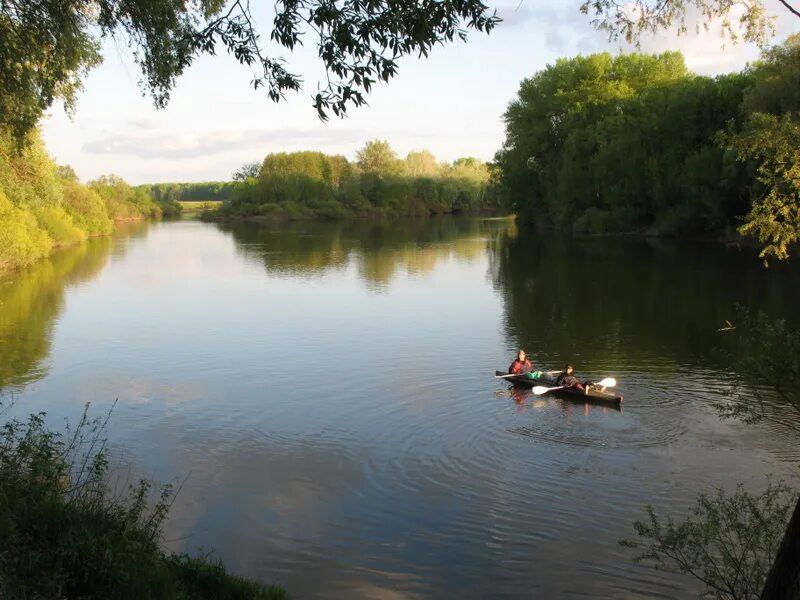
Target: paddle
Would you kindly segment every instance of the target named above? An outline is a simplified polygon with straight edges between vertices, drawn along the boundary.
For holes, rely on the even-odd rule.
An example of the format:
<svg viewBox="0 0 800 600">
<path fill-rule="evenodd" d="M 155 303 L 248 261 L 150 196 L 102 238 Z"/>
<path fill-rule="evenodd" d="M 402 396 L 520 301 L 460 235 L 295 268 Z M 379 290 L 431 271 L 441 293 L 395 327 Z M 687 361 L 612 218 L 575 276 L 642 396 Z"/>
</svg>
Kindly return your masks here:
<svg viewBox="0 0 800 600">
<path fill-rule="evenodd" d="M 566 386 L 549 387 L 541 386 L 535 386 L 532 390 L 535 395 L 541 395 L 551 391 L 565 388 Z M 591 385 L 605 388 L 614 387 L 616 386 L 616 379 L 608 377 L 604 379 L 599 382 L 593 383 Z"/>
</svg>

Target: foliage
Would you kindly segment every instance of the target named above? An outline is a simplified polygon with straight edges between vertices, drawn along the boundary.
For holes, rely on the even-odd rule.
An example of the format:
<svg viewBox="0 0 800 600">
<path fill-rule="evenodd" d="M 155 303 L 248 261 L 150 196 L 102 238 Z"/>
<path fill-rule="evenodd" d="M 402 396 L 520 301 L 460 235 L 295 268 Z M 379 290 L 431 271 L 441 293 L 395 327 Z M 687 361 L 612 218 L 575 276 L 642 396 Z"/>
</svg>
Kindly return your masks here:
<svg viewBox="0 0 800 600">
<path fill-rule="evenodd" d="M 68 110 L 73 108 L 83 75 L 100 62 L 99 43 L 89 33 L 91 9 L 74 0 L 62 1 L 35 0 L 31 1 L 10 1 L 0 4 L 0 125 L 8 128 L 17 144 L 21 143 L 35 127 L 44 112 L 58 99 L 63 100 Z"/>
<path fill-rule="evenodd" d="M 503 203 L 524 222 L 560 229 L 591 233 L 636 232 L 686 236 L 718 235 L 738 227 L 740 233 L 755 235 L 764 245 L 762 256 L 788 257 L 789 247 L 800 239 L 800 120 L 800 37 L 790 37 L 785 44 L 765 51 L 761 61 L 739 73 L 709 78 L 689 74 L 679 53 L 612 55 L 602 54 L 562 59 L 521 83 L 518 95 L 505 112 L 506 141 L 496 156 L 496 181 Z"/>
<path fill-rule="evenodd" d="M 369 173 L 379 175 L 398 175 L 402 167 L 400 166 L 396 153 L 392 149 L 388 142 L 381 140 L 373 140 L 367 142 L 364 147 L 357 151 L 356 156 L 358 166 L 363 173 Z"/>
<path fill-rule="evenodd" d="M 143 189 L 133 188 L 120 179 L 112 176 L 100 179 L 89 187 L 80 184 L 71 168 L 57 166 L 46 151 L 38 131 L 32 132 L 23 146 L 15 145 L 13 134 L 7 129 L 0 127 L 0 254 L 0 271 L 23 267 L 46 255 L 55 247 L 81 242 L 90 236 L 104 235 L 111 232 L 114 220 L 138 220 L 143 218 L 160 216 L 163 210 Z"/>
<path fill-rule="evenodd" d="M 145 189 L 132 187 L 119 177 L 115 175 L 108 175 L 99 178 L 89 183 L 88 187 L 96 192 L 106 202 L 110 216 L 114 221 L 135 220 L 145 217 L 161 217 L 161 209 Z"/>
<path fill-rule="evenodd" d="M 724 333 L 734 336 L 733 348 L 730 353 L 730 369 L 737 374 L 737 382 L 726 398 L 715 406 L 722 416 L 728 418 L 736 418 L 748 423 L 764 420 L 776 423 L 783 427 L 793 427 L 794 420 L 785 418 L 781 413 L 787 409 L 800 414 L 800 333 L 788 327 L 785 321 L 771 319 L 763 312 L 752 314 L 740 306 L 734 330 Z"/>
<path fill-rule="evenodd" d="M 785 44 L 769 49 L 753 68 L 754 82 L 744 95 L 743 110 L 747 116 L 743 126 L 737 130 L 732 127 L 719 137 L 720 142 L 728 146 L 740 161 L 747 163 L 755 173 L 752 206 L 739 230 L 742 234 L 753 235 L 764 245 L 761 255 L 765 259 L 771 256 L 781 260 L 789 258 L 789 247 L 800 240 L 800 35 L 796 34 L 787 39 Z"/>
<path fill-rule="evenodd" d="M 232 179 L 234 182 L 239 181 L 243 181 L 249 178 L 256 178 L 260 175 L 261 167 L 261 163 L 257 161 L 252 161 L 244 164 L 232 174 Z"/>
<path fill-rule="evenodd" d="M 109 217 L 103 198 L 93 190 L 79 184 L 75 181 L 62 181 L 63 199 L 63 207 L 72 217 L 76 225 L 86 232 L 87 236 L 105 235 L 111 233 L 114 224 Z"/>
<path fill-rule="evenodd" d="M 704 584 L 703 598 L 738 600 L 754 600 L 759 598 L 773 559 L 777 552 L 796 500 L 796 493 L 782 482 L 768 481 L 767 489 L 757 495 L 748 494 L 740 484 L 731 495 L 720 489 L 714 496 L 700 495 L 691 510 L 691 516 L 679 522 L 669 517 L 665 520 L 658 516 L 652 507 L 647 507 L 648 520 L 633 523 L 638 539 L 621 541 L 622 545 L 639 551 L 635 561 L 648 563 L 658 568 L 677 568 L 680 572 L 692 575 Z"/>
<path fill-rule="evenodd" d="M 694 235 L 719 229 L 741 212 L 746 202 L 736 187 L 742 168 L 711 140 L 738 109 L 747 80 L 746 76 L 726 76 L 711 80 L 689 74 L 679 53 L 669 52 L 658 55 L 610 55 L 605 53 L 560 60 L 521 84 L 517 98 L 506 111 L 506 142 L 495 158 L 499 168 L 499 182 L 506 205 L 523 220 L 565 229 L 602 232 L 658 230 L 662 233 Z M 587 223 L 592 217 L 603 215 L 602 221 Z"/>
<path fill-rule="evenodd" d="M 729 142 L 739 160 L 756 162 L 756 179 L 765 190 L 756 197 L 743 225 L 739 229 L 742 234 L 753 234 L 764 246 L 760 256 L 765 257 L 772 256 L 783 261 L 789 257 L 789 247 L 800 240 L 800 122 L 787 113 L 779 117 L 762 113 L 755 113 L 749 118 L 742 131 L 730 137 Z"/>
<path fill-rule="evenodd" d="M 235 182 L 191 182 L 189 183 L 168 183 L 146 184 L 137 187 L 153 197 L 155 201 L 163 205 L 175 201 L 194 201 L 225 200 L 229 198 L 235 187 Z"/>
<path fill-rule="evenodd" d="M 61 98 L 70 108 L 86 72 L 100 62 L 100 39 L 123 33 L 142 72 L 141 86 L 151 94 L 157 107 L 165 106 L 177 78 L 202 54 L 215 55 L 221 45 L 242 64 L 257 69 L 251 84 L 257 89 L 264 86 L 273 102 L 282 99 L 287 91 L 299 91 L 302 77 L 287 70 L 284 58 L 267 52 L 280 49 L 291 51 L 300 43 L 316 42 L 318 56 L 325 69 L 324 82 L 313 96 L 313 104 L 321 118 L 327 118 L 329 112 L 343 116 L 349 107 L 363 105 L 365 96 L 376 82 L 388 82 L 397 72 L 399 60 L 405 56 L 427 56 L 435 45 L 466 39 L 468 29 L 489 33 L 499 20 L 480 0 L 425 0 L 415 3 L 351 0 L 335 3 L 320 0 L 280 1 L 275 4 L 271 30 L 258 32 L 248 2 L 209 0 L 187 3 L 168 0 L 94 0 L 89 3 L 78 0 L 9 0 L 0 4 L 0 126 L 8 126 L 16 142 L 21 143 L 53 102 Z"/>
<path fill-rule="evenodd" d="M 71 244 L 83 241 L 87 238 L 86 232 L 75 226 L 71 216 L 66 212 L 62 206 L 48 206 L 35 208 L 33 212 L 40 226 L 47 234 L 52 239 L 54 246 L 59 246 Z"/>
<path fill-rule="evenodd" d="M 344 156 L 332 156 L 312 151 L 270 154 L 263 161 L 258 178 L 250 178 L 238 183 L 230 200 L 224 203 L 219 212 L 222 217 L 249 217 L 258 216 L 294 219 L 336 220 L 347 216 L 416 215 L 482 210 L 493 207 L 491 195 L 487 193 L 489 175 L 487 166 L 476 159 L 460 159 L 451 165 L 438 165 L 431 152 L 410 153 L 411 162 L 398 160 L 387 142 L 372 141 L 358 153 L 360 163 L 353 165 Z M 437 166 L 433 176 L 413 175 L 412 162 L 422 171 Z"/>
<path fill-rule="evenodd" d="M 700 18 L 696 29 L 708 31 L 714 22 L 719 22 L 721 36 L 735 42 L 740 40 L 765 45 L 775 32 L 774 17 L 767 12 L 764 0 L 635 0 L 631 3 L 620 3 L 615 0 L 584 0 L 581 6 L 581 12 L 591 16 L 596 27 L 609 34 L 610 39 L 616 40 L 621 37 L 630 43 L 639 43 L 643 34 L 655 35 L 664 30 L 676 28 L 679 34 L 685 34 L 688 30 L 687 17 L 696 12 Z M 794 15 L 800 17 L 800 12 L 793 8 L 788 0 L 779 0 L 784 7 Z"/>
<path fill-rule="evenodd" d="M 49 254 L 52 247 L 52 240 L 39 226 L 35 218 L 32 214 L 13 205 L 2 190 L 0 190 L 0 235 L 0 270 L 13 269 L 23 267 Z"/>
<path fill-rule="evenodd" d="M 10 420 L 0 430 L 0 530 L 4 542 L 0 550 L 0 596 L 10 598 L 59 597 L 80 598 L 286 598 L 285 592 L 277 588 L 268 589 L 228 574 L 221 565 L 185 556 L 166 556 L 160 548 L 162 524 L 167 515 L 173 496 L 171 486 L 163 486 L 154 503 L 150 502 L 150 482 L 142 481 L 132 487 L 124 498 L 113 495 L 107 483 L 108 464 L 104 431 L 108 418 L 89 420 L 86 411 L 78 425 L 64 436 L 46 429 L 43 413 L 31 416 L 26 423 Z"/>
<path fill-rule="evenodd" d="M 438 175 L 440 171 L 440 166 L 437 162 L 435 156 L 427 150 L 408 152 L 405 160 L 405 164 L 403 170 L 404 174 L 411 177 L 434 177 Z"/>
<path fill-rule="evenodd" d="M 715 498 L 700 497 L 693 511 L 695 518 L 678 525 L 670 519 L 664 524 L 656 517 L 652 508 L 648 507 L 649 522 L 636 522 L 634 526 L 640 538 L 646 539 L 648 543 L 625 541 L 625 545 L 645 550 L 636 559 L 650 561 L 657 566 L 675 565 L 682 572 L 691 574 L 706 585 L 704 596 L 712 598 L 750 599 L 773 597 L 766 592 L 768 588 L 784 597 L 795 597 L 797 593 L 797 564 L 799 499 L 796 492 L 782 483 L 769 482 L 765 491 L 757 496 L 750 496 L 739 486 L 733 495 L 727 496 L 720 490 Z M 786 411 L 797 413 L 800 407 L 800 336 L 781 320 L 772 320 L 763 312 L 753 315 L 741 306 L 736 324 L 729 332 L 736 337 L 729 366 L 738 382 L 726 399 L 716 403 L 715 407 L 723 418 L 735 418 L 747 423 L 766 421 L 796 430 L 795 419 L 786 418 Z"/>
</svg>

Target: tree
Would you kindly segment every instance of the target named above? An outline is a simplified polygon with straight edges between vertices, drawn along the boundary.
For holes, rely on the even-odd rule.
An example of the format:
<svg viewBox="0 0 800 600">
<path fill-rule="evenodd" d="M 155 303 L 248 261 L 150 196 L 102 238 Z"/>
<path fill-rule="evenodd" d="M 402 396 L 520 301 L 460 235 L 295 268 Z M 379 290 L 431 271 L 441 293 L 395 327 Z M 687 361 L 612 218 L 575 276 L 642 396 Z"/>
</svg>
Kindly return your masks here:
<svg viewBox="0 0 800 600">
<path fill-rule="evenodd" d="M 739 159 L 756 163 L 757 179 L 763 192 L 754 198 L 752 207 L 739 231 L 757 237 L 764 247 L 760 254 L 763 259 L 770 256 L 783 260 L 789 258 L 789 247 L 800 240 L 800 124 L 789 113 L 779 117 L 762 113 L 756 113 L 750 117 L 742 131 L 729 137 L 729 143 Z"/>
<path fill-rule="evenodd" d="M 752 207 L 740 229 L 741 233 L 756 236 L 764 246 L 760 256 L 786 259 L 789 255 L 789 247 L 800 240 L 800 35 L 794 34 L 785 43 L 765 51 L 761 60 L 753 68 L 754 83 L 746 93 L 742 105 L 747 118 L 741 128 L 730 127 L 727 133 L 720 136 L 720 140 L 732 150 L 740 161 L 750 164 L 755 172 L 757 183 L 753 190 Z"/>
<path fill-rule="evenodd" d="M 336 3 L 325 0 L 277 0 L 270 31 L 258 32 L 247 0 L 200 0 L 191 3 L 168 0 L 6 0 L 0 3 L 0 124 L 9 127 L 19 144 L 55 100 L 63 100 L 68 109 L 73 106 L 84 75 L 100 62 L 100 40 L 108 35 L 125 34 L 142 73 L 141 88 L 151 95 L 157 107 L 164 107 L 178 76 L 201 54 L 214 54 L 221 46 L 242 64 L 256 69 L 252 82 L 255 89 L 264 87 L 272 101 L 282 100 L 287 92 L 301 89 L 301 76 L 288 70 L 282 56 L 268 54 L 263 39 L 290 52 L 299 44 L 313 40 L 327 76 L 313 97 L 313 105 L 323 120 L 331 113 L 343 116 L 349 107 L 362 105 L 373 84 L 380 81 L 388 82 L 397 72 L 399 59 L 408 55 L 427 56 L 436 44 L 466 39 L 468 29 L 489 33 L 500 20 L 479 0 L 422 0 L 418 2 L 393 2 L 386 0 L 345 0 Z"/>
<path fill-rule="evenodd" d="M 677 523 L 673 518 L 661 519 L 651 507 L 647 506 L 647 519 L 634 524 L 638 539 L 622 540 L 621 545 L 638 550 L 635 561 L 649 563 L 659 568 L 677 567 L 680 572 L 690 574 L 705 584 L 705 588 L 700 597 L 717 600 L 757 600 L 767 578 L 773 556 L 778 552 L 788 518 L 796 499 L 796 493 L 784 483 L 770 481 L 765 491 L 756 495 L 748 494 L 740 484 L 732 495 L 718 489 L 714 496 L 700 495 L 690 517 Z"/>
<path fill-rule="evenodd" d="M 387 141 L 379 140 L 373 140 L 366 143 L 365 146 L 356 152 L 356 156 L 359 167 L 364 173 L 369 173 L 379 175 L 393 175 L 398 173 L 400 169 L 398 163 L 397 155 Z"/>
<path fill-rule="evenodd" d="M 488 182 L 489 176 L 489 169 L 488 165 L 477 158 L 471 157 L 463 157 L 455 160 L 445 172 L 446 175 L 453 178 L 467 180 L 474 183 L 484 183 Z"/>
<path fill-rule="evenodd" d="M 426 149 L 419 151 L 413 151 L 408 153 L 405 159 L 405 171 L 408 176 L 415 177 L 433 177 L 437 175 L 439 171 L 439 166 L 434 155 Z"/>
<path fill-rule="evenodd" d="M 622 3 L 617 0 L 585 0 L 581 6 L 581 12 L 590 16 L 594 25 L 599 29 L 608 33 L 611 40 L 622 38 L 628 42 L 638 44 L 643 34 L 656 34 L 660 31 L 677 28 L 679 34 L 687 33 L 687 14 L 695 10 L 701 19 L 695 29 L 708 31 L 712 22 L 718 21 L 723 36 L 735 42 L 741 40 L 765 46 L 775 32 L 774 17 L 767 12 L 765 0 L 636 0 L 632 3 Z M 800 18 L 800 13 L 789 0 L 777 0 L 793 15 Z"/>
<path fill-rule="evenodd" d="M 244 181 L 249 178 L 258 178 L 261 171 L 261 163 L 257 161 L 252 161 L 244 164 L 232 174 L 232 181 Z"/>
</svg>

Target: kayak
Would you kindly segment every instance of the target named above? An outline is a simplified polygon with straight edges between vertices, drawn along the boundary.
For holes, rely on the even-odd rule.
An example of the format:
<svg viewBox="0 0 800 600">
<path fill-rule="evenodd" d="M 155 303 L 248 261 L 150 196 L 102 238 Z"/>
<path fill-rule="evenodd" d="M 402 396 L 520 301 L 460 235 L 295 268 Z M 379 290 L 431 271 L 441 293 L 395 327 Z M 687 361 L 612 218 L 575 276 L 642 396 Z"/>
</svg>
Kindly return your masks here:
<svg viewBox="0 0 800 600">
<path fill-rule="evenodd" d="M 623 396 L 615 394 L 610 390 L 601 388 L 590 384 L 583 390 L 575 388 L 563 388 L 546 393 L 561 397 L 592 402 L 619 405 L 623 402 Z M 553 371 L 537 371 L 532 373 L 516 375 L 503 378 L 508 382 L 516 386 L 531 388 L 536 386 L 553 387 L 557 386 L 556 380 L 559 372 Z M 496 371 L 497 376 L 509 375 L 502 371 Z"/>
</svg>

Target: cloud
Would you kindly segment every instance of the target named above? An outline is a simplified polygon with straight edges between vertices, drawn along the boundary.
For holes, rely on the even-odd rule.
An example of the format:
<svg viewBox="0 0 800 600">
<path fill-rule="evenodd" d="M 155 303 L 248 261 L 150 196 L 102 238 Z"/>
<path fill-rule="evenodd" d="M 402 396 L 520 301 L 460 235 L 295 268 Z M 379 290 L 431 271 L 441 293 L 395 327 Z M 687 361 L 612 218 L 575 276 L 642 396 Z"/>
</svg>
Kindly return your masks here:
<svg viewBox="0 0 800 600">
<path fill-rule="evenodd" d="M 82 147 L 83 152 L 96 155 L 123 155 L 134 156 L 145 159 L 185 159 L 216 155 L 231 151 L 262 147 L 266 144 L 274 144 L 285 146 L 293 142 L 302 141 L 310 146 L 323 146 L 329 144 L 353 143 L 369 138 L 368 132 L 357 130 L 336 130 L 326 126 L 318 129 L 287 128 L 274 130 L 215 131 L 193 134 L 171 132 L 152 135 L 144 135 L 125 132 L 114 135 L 110 135 L 84 143 Z"/>
<path fill-rule="evenodd" d="M 582 52 L 594 52 L 608 49 L 606 36 L 596 31 L 592 26 L 588 17 L 580 12 L 580 1 L 574 0 L 563 3 L 556 7 L 531 7 L 531 0 L 523 0 L 517 3 L 497 7 L 498 15 L 503 19 L 502 28 L 516 28 L 532 23 L 531 29 L 544 38 L 546 48 L 556 54 L 572 54 L 575 47 Z"/>
</svg>

